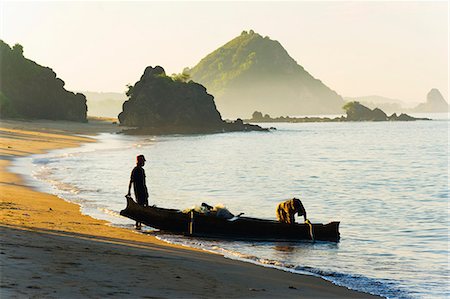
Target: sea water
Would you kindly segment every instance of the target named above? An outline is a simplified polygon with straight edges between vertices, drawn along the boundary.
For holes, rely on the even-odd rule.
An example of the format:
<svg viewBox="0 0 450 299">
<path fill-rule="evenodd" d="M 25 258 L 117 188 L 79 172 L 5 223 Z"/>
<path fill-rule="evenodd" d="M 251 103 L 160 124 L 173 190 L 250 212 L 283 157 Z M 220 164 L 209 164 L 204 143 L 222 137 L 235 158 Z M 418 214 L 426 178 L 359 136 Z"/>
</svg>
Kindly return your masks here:
<svg viewBox="0 0 450 299">
<path fill-rule="evenodd" d="M 149 202 L 160 207 L 184 209 L 206 202 L 212 205 L 220 203 L 236 214 L 243 212 L 247 216 L 270 219 L 275 219 L 275 207 L 279 202 L 294 197 L 301 199 L 313 224 L 340 221 L 341 242 L 337 243 L 323 242 L 238 242 L 189 238 L 146 229 L 146 233 L 156 234 L 162 240 L 220 253 L 227 257 L 293 272 L 315 275 L 349 288 L 392 298 L 449 298 L 449 205 L 448 142 L 449 122 L 448 117 L 439 120 L 408 122 L 302 123 L 298 124 L 262 124 L 278 128 L 269 132 L 241 132 L 205 135 L 131 136 L 120 134 L 100 134 L 97 142 L 84 145 L 78 148 L 53 151 L 47 154 L 18 159 L 13 167 L 13 171 L 23 174 L 29 182 L 42 190 L 79 204 L 83 213 L 109 221 L 112 225 L 133 229 L 134 222 L 118 214 L 124 208 L 130 173 L 135 164 L 135 155 L 144 154 L 147 160 L 145 167 L 150 195 Z"/>
</svg>

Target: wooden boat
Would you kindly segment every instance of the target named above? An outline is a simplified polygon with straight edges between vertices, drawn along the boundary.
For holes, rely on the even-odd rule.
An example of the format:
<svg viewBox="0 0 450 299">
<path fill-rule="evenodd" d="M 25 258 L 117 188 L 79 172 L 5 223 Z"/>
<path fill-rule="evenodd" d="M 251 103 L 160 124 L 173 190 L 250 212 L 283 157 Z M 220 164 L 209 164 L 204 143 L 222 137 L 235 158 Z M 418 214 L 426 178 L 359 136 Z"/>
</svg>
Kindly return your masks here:
<svg viewBox="0 0 450 299">
<path fill-rule="evenodd" d="M 137 204 L 132 198 L 127 197 L 127 207 L 120 212 L 121 215 L 155 228 L 165 231 L 192 236 L 224 239 L 258 241 L 287 241 L 316 240 L 338 242 L 340 238 L 339 229 L 339 222 L 333 222 L 326 224 L 322 224 L 316 223 L 311 225 L 298 223 L 291 225 L 272 220 L 268 220 L 246 217 L 236 217 L 230 220 L 207 215 L 192 211 L 189 213 L 184 213 L 178 210 L 153 207 L 143 207 Z"/>
</svg>

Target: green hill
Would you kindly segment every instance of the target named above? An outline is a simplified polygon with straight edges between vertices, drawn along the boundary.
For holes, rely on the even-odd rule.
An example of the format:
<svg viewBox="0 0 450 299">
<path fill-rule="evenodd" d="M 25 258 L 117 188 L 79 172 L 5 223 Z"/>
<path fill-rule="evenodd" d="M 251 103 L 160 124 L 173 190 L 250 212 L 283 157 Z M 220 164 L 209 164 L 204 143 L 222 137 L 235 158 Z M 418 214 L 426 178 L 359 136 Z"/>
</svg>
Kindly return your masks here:
<svg viewBox="0 0 450 299">
<path fill-rule="evenodd" d="M 40 65 L 28 59 L 23 56 L 23 49 L 21 45 L 17 44 L 11 48 L 4 42 L 0 39 L 0 117 L 5 118 L 48 119 L 56 120 L 87 121 L 86 117 L 87 113 L 86 98 L 83 94 L 69 92 L 64 88 L 65 82 L 56 76 L 55 72 L 51 69 Z"/>
<path fill-rule="evenodd" d="M 185 70 L 193 80 L 207 87 L 209 93 L 215 96 L 217 106 L 222 115 L 229 117 L 243 117 L 250 116 L 253 111 L 258 110 L 278 115 L 325 114 L 343 113 L 342 107 L 344 103 L 342 97 L 312 76 L 292 58 L 278 41 L 272 40 L 268 37 L 264 37 L 252 31 L 248 32 L 244 31 L 242 34 L 208 55 L 193 68 Z"/>
</svg>

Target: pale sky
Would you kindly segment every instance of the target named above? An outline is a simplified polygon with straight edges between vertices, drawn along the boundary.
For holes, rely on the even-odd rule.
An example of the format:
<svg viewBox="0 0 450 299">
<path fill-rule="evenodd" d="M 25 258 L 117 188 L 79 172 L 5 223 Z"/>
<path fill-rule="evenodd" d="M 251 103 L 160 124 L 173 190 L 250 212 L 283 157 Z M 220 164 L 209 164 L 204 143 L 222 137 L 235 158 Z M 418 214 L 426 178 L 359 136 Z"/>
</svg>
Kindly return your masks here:
<svg viewBox="0 0 450 299">
<path fill-rule="evenodd" d="M 124 92 L 126 84 L 138 82 L 146 66 L 162 65 L 168 74 L 181 72 L 184 67 L 192 67 L 208 54 L 238 35 L 244 30 L 251 30 L 279 41 L 293 58 L 310 73 L 342 96 L 354 96 L 377 95 L 400 99 L 406 102 L 423 102 L 430 88 L 438 88 L 448 102 L 448 35 L 449 31 L 448 2 L 396 2 L 392 1 L 378 2 L 260 2 L 256 1 L 244 2 L 187 2 L 16 2 L 0 1 L 0 37 L 11 46 L 16 43 L 24 45 L 24 56 L 42 65 L 51 67 L 66 84 L 66 89 L 71 90 Z"/>
</svg>

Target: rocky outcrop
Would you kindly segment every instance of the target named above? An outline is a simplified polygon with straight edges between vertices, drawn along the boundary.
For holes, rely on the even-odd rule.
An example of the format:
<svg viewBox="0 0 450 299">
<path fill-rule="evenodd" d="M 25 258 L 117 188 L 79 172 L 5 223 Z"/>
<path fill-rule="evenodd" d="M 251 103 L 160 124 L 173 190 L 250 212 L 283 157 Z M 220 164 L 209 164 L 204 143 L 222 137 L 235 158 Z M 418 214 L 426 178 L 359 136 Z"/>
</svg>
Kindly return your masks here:
<svg viewBox="0 0 450 299">
<path fill-rule="evenodd" d="M 356 101 L 345 104 L 343 108 L 348 113 L 346 117 L 342 116 L 333 118 L 323 117 L 294 117 L 284 116 L 273 118 L 267 114 L 263 115 L 261 112 L 257 111 L 254 112 L 251 119 L 245 120 L 249 122 L 265 123 L 270 122 L 270 123 L 279 122 L 295 123 L 312 122 L 336 122 L 359 121 L 405 121 L 426 120 L 430 120 L 427 118 L 416 118 L 403 113 L 398 116 L 395 113 L 388 117 L 385 112 L 380 109 L 376 108 L 372 110 L 368 108 Z"/>
<path fill-rule="evenodd" d="M 372 110 L 368 108 L 356 101 L 348 103 L 343 107 L 347 115 L 346 119 L 349 121 L 384 121 L 388 120 L 387 115 L 381 109 L 376 108 Z"/>
<path fill-rule="evenodd" d="M 401 100 L 375 95 L 370 96 L 348 97 L 344 97 L 344 101 L 347 102 L 358 101 L 363 105 L 371 109 L 378 108 L 382 110 L 386 113 L 393 113 L 397 111 L 406 110 L 403 108 L 404 104 Z"/>
<path fill-rule="evenodd" d="M 438 89 L 433 88 L 430 91 L 427 95 L 427 101 L 424 103 L 419 104 L 418 106 L 413 109 L 413 112 L 431 113 L 448 112 L 449 110 L 449 106 L 442 95 Z"/>
<path fill-rule="evenodd" d="M 345 121 L 404 121 L 427 120 L 431 120 L 427 118 L 416 118 L 403 113 L 399 116 L 395 113 L 388 117 L 385 112 L 378 108 L 372 110 L 364 106 L 358 102 L 354 101 L 346 104 L 343 108 L 346 110 L 347 117 L 346 117 Z"/>
<path fill-rule="evenodd" d="M 122 112 L 118 115 L 121 125 L 136 127 L 138 128 L 127 133 L 148 134 L 185 133 L 203 133 L 229 131 L 262 130 L 259 126 L 245 124 L 241 121 L 229 123 L 223 121 L 220 114 L 217 109 L 212 95 L 208 94 L 205 87 L 192 81 L 186 82 L 167 76 L 163 68 L 159 66 L 154 67 L 148 66 L 139 80 L 134 86 L 130 86 L 127 95 L 129 99 L 123 104 Z"/>
<path fill-rule="evenodd" d="M 396 113 L 395 113 L 390 116 L 389 116 L 388 120 L 391 121 L 408 121 L 425 120 L 431 120 L 427 118 L 416 118 L 411 116 L 407 114 L 401 113 L 398 117 Z"/>
<path fill-rule="evenodd" d="M 0 117 L 6 118 L 44 119 L 59 120 L 67 120 L 83 122 L 87 120 L 87 112 L 86 99 L 84 95 L 79 93 L 76 94 L 68 91 L 64 88 L 65 82 L 57 77 L 54 71 L 48 67 L 44 67 L 24 57 L 22 46 L 17 44 L 11 48 L 4 42 L 0 39 Z"/>
</svg>

